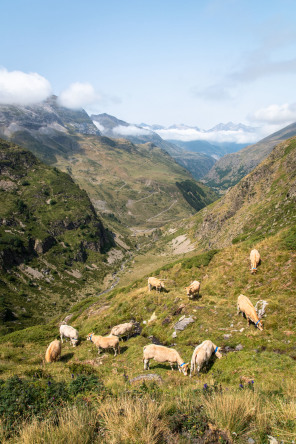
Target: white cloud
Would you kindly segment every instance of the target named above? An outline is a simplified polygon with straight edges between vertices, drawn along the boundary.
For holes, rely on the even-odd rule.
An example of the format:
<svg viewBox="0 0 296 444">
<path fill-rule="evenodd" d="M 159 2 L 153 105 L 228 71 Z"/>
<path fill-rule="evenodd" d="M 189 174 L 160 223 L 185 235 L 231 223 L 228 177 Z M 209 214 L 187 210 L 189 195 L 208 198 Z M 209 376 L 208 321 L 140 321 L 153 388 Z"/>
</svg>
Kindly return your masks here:
<svg viewBox="0 0 296 444">
<path fill-rule="evenodd" d="M 100 96 L 96 92 L 93 86 L 89 83 L 74 82 L 66 90 L 62 91 L 58 99 L 60 104 L 65 107 L 72 109 L 76 109 L 83 108 L 96 102 L 100 100 Z"/>
<path fill-rule="evenodd" d="M 45 100 L 51 93 L 51 86 L 47 79 L 46 79 L 37 73 L 25 73 L 21 71 L 8 71 L 4 68 L 0 68 L 0 104 L 28 105 Z"/>
<path fill-rule="evenodd" d="M 105 130 L 105 127 L 97 121 L 93 120 L 93 122 L 98 129 L 102 132 Z"/>
<path fill-rule="evenodd" d="M 191 141 L 197 140 L 201 140 L 206 141 L 210 143 L 220 142 L 224 142 L 247 143 L 254 143 L 259 140 L 258 134 L 254 132 L 255 133 L 246 132 L 242 130 L 232 131 L 228 131 L 224 130 L 220 131 L 214 131 L 208 132 L 204 131 L 200 131 L 193 129 L 165 129 L 154 131 L 165 140 L 178 140 L 186 142 Z"/>
<path fill-rule="evenodd" d="M 148 130 L 143 128 L 140 128 L 134 125 L 125 126 L 121 125 L 114 127 L 112 130 L 114 134 L 117 134 L 125 136 L 138 136 L 147 135 L 151 134 L 151 131 Z"/>
<path fill-rule="evenodd" d="M 269 106 L 260 109 L 254 112 L 249 118 L 252 121 L 260 122 L 269 124 L 278 125 L 288 125 L 288 124 L 296 121 L 296 103 L 289 104 L 287 103 L 281 105 L 273 104 Z"/>
</svg>

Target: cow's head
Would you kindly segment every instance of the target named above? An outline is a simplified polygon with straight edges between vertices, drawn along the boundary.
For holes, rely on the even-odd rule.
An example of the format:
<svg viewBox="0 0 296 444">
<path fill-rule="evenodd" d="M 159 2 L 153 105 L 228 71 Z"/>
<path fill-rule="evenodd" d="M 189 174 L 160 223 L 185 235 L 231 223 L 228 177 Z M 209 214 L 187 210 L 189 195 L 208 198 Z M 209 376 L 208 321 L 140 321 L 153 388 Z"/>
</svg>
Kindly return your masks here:
<svg viewBox="0 0 296 444">
<path fill-rule="evenodd" d="M 160 284 L 161 288 L 165 288 L 164 284 L 161 280 Z"/>
<path fill-rule="evenodd" d="M 184 291 L 185 289 L 188 296 L 190 295 L 190 291 L 191 287 L 189 286 L 187 287 L 186 288 L 185 286 Z"/>
<path fill-rule="evenodd" d="M 91 342 L 91 339 L 94 334 L 93 331 L 91 334 L 90 332 L 87 336 L 87 340 L 90 340 Z"/>
<path fill-rule="evenodd" d="M 188 363 L 184 363 L 180 365 L 179 366 L 179 371 L 183 373 L 186 377 L 188 373 L 188 369 L 189 361 Z"/>
<path fill-rule="evenodd" d="M 259 320 L 256 324 L 259 330 L 262 331 L 263 331 L 263 327 L 264 328 L 262 320 Z"/>
<path fill-rule="evenodd" d="M 257 270 L 257 268 L 251 268 L 251 274 L 256 274 Z"/>
<path fill-rule="evenodd" d="M 221 347 L 217 347 L 217 349 L 215 353 L 215 354 L 220 360 L 222 358 L 221 349 Z"/>
</svg>

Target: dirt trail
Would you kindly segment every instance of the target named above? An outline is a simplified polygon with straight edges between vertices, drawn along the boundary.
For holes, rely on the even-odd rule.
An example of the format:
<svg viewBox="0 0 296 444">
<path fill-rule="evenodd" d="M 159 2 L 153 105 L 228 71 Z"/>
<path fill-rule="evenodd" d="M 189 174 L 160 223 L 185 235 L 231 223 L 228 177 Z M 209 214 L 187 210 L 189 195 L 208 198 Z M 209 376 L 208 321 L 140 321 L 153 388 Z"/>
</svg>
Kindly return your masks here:
<svg viewBox="0 0 296 444">
<path fill-rule="evenodd" d="M 152 218 L 147 219 L 147 222 L 151 221 L 151 220 L 156 218 L 162 214 L 170 210 L 178 201 L 178 199 L 176 199 L 170 206 L 170 207 L 162 211 L 156 215 L 151 217 Z"/>
</svg>

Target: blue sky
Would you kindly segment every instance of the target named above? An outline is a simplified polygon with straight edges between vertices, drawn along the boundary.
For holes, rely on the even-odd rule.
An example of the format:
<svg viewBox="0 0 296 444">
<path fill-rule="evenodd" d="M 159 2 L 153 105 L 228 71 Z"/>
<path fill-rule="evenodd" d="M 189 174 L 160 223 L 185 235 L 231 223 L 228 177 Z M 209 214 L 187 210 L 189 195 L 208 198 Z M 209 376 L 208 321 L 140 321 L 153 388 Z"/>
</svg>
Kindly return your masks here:
<svg viewBox="0 0 296 444">
<path fill-rule="evenodd" d="M 0 102 L 26 102 L 28 82 L 32 80 L 35 93 L 30 96 L 35 100 L 51 92 L 60 96 L 66 106 L 82 106 L 90 113 L 106 112 L 129 122 L 167 125 L 181 123 L 207 129 L 220 122 L 234 121 L 265 128 L 267 132 L 296 120 L 295 90 L 296 72 L 296 4 L 294 0 L 269 1 L 237 0 L 132 1 L 108 0 L 52 0 L 45 2 L 30 0 L 1 0 L 0 52 Z M 13 75 L 13 71 L 20 71 L 19 75 Z"/>
</svg>

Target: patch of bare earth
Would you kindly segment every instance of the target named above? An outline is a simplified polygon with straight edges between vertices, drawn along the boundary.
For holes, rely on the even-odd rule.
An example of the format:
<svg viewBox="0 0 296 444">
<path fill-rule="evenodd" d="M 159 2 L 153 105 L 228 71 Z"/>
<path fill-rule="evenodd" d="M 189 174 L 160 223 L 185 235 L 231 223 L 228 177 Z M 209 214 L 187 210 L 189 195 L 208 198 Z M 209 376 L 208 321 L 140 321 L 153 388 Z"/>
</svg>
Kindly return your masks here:
<svg viewBox="0 0 296 444">
<path fill-rule="evenodd" d="M 186 235 L 180 235 L 171 241 L 170 245 L 172 249 L 172 253 L 175 255 L 183 254 L 195 250 L 196 246 L 195 243 L 191 243 L 191 242 L 190 238 L 189 240 Z"/>
</svg>

